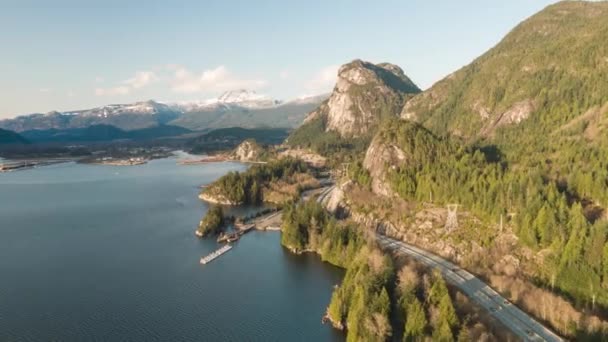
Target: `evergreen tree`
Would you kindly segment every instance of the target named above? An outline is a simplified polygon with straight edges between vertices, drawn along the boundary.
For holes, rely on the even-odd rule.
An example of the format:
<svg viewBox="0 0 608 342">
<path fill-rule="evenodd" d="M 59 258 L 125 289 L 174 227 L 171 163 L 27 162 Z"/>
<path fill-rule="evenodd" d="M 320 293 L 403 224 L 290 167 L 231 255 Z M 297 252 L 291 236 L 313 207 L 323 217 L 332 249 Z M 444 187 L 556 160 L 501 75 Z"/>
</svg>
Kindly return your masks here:
<svg viewBox="0 0 608 342">
<path fill-rule="evenodd" d="M 440 300 L 439 305 L 439 320 L 447 322 L 450 328 L 455 328 L 458 323 L 458 319 L 450 297 L 449 293 L 445 293 Z"/>
<path fill-rule="evenodd" d="M 420 301 L 414 296 L 411 300 L 407 307 L 406 316 L 406 320 L 404 334 L 404 341 L 421 341 L 424 337 L 424 333 L 428 323 L 424 310 Z"/>
</svg>

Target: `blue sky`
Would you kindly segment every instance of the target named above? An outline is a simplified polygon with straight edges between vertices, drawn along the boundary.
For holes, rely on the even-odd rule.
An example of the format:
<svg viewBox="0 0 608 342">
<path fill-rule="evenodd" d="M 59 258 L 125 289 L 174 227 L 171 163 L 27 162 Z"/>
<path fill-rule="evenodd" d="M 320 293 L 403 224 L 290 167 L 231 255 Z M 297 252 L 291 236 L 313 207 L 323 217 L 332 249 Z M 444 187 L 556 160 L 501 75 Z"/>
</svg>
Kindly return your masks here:
<svg viewBox="0 0 608 342">
<path fill-rule="evenodd" d="M 442 0 L 348 1 L 344 0 L 306 1 L 170 1 L 0 0 L 0 118 L 35 112 L 79 109 L 111 103 L 124 103 L 150 99 L 162 101 L 184 101 L 210 98 L 232 88 L 247 88 L 281 99 L 331 91 L 337 66 L 358 57 L 376 63 L 385 61 L 397 64 L 423 89 L 464 65 L 493 46 L 518 23 L 553 2 L 544 0 L 476 0 L 464 1 Z"/>
</svg>

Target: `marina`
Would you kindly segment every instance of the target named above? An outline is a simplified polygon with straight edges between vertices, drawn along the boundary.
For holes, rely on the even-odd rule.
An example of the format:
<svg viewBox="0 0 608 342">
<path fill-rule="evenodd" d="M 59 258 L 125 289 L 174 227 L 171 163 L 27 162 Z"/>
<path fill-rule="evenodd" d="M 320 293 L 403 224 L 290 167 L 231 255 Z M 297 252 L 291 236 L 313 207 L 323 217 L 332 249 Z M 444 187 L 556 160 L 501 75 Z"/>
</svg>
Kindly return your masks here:
<svg viewBox="0 0 608 342">
<path fill-rule="evenodd" d="M 204 265 L 209 263 L 225 253 L 229 251 L 233 247 L 230 245 L 224 245 L 224 246 L 215 251 L 208 255 L 200 259 L 200 264 Z"/>
</svg>

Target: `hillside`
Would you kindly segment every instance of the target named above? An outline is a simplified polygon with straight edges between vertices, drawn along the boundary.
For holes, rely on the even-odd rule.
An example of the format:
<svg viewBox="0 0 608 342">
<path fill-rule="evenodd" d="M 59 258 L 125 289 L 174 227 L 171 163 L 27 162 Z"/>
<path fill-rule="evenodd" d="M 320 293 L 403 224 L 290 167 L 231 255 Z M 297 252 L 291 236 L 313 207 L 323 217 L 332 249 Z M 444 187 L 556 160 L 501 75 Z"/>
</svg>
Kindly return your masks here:
<svg viewBox="0 0 608 342">
<path fill-rule="evenodd" d="M 14 132 L 8 130 L 0 129 L 0 144 L 27 144 L 29 143 L 27 139 L 26 139 L 22 136 Z"/>
<path fill-rule="evenodd" d="M 563 2 L 549 7 L 521 23 L 490 51 L 406 103 L 399 119 L 384 125 L 372 141 L 362 162 L 351 165 L 350 176 L 359 185 L 345 195 L 352 213 L 360 221 L 394 236 L 455 260 L 487 278 L 493 286 L 510 295 L 512 300 L 549 323 L 563 335 L 583 339 L 588 332 L 606 331 L 607 323 L 580 311 L 605 313 L 608 306 L 608 225 L 606 210 L 608 203 L 608 141 L 605 133 L 608 103 L 608 3 Z M 456 228 L 448 226 L 448 204 L 458 204 Z M 557 316 L 543 309 L 548 301 L 553 304 Z"/>
<path fill-rule="evenodd" d="M 337 82 L 329 98 L 307 116 L 304 124 L 291 134 L 288 141 L 291 146 L 311 147 L 319 152 L 326 153 L 343 148 L 349 149 L 353 145 L 365 145 L 383 120 L 398 115 L 405 101 L 415 94 L 419 93 L 420 89 L 406 76 L 402 69 L 395 65 L 387 63 L 375 64 L 359 60 L 355 60 L 344 65 L 339 69 Z"/>
<path fill-rule="evenodd" d="M 222 128 L 210 131 L 196 138 L 189 142 L 189 147 L 192 153 L 205 153 L 214 151 L 231 149 L 236 147 L 244 141 L 249 140 L 254 140 L 258 143 L 263 144 L 279 144 L 287 137 L 288 133 L 286 129 L 272 128 L 268 128 L 250 129 L 238 127 L 233 127 L 229 128 Z"/>
<path fill-rule="evenodd" d="M 550 6 L 518 25 L 497 45 L 467 66 L 453 73 L 407 103 L 400 115 L 404 118 L 418 121 L 439 133 L 449 133 L 469 138 L 493 138 L 511 144 L 518 144 L 518 140 L 502 137 L 512 130 L 538 135 L 548 134 L 583 114 L 588 114 L 590 119 L 605 114 L 608 97 L 608 21 L 608 3 L 603 2 L 595 3 L 576 1 L 567 1 Z M 572 125 L 582 125 L 587 120 Z"/>
<path fill-rule="evenodd" d="M 128 131 L 109 125 L 93 125 L 85 128 L 59 129 L 33 130 L 22 132 L 23 136 L 33 143 L 43 143 L 58 142 L 62 143 L 77 142 L 101 142 L 125 139 L 132 140 L 151 140 L 164 137 L 177 136 L 183 135 L 192 132 L 184 128 L 173 126 L 164 125 Z"/>
</svg>

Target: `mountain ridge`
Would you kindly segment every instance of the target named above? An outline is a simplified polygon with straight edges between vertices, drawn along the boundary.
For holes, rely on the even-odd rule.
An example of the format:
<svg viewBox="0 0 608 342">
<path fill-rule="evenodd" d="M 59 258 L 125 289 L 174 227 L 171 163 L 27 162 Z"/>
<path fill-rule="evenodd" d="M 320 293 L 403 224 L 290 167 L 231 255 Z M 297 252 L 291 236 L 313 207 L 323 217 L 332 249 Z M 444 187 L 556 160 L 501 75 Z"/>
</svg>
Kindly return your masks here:
<svg viewBox="0 0 608 342">
<path fill-rule="evenodd" d="M 52 111 L 45 114 L 36 113 L 18 116 L 14 118 L 0 120 L 0 127 L 18 132 L 32 130 L 65 129 L 83 128 L 94 125 L 111 125 L 124 130 L 133 130 L 165 125 L 181 126 L 187 129 L 196 130 L 238 126 L 245 120 L 244 126 L 252 128 L 259 127 L 275 127 L 288 128 L 297 126 L 312 107 L 324 100 L 323 95 L 311 96 L 304 99 L 299 98 L 285 102 L 271 99 L 270 97 L 242 89 L 235 91 L 223 93 L 220 97 L 208 100 L 171 103 L 159 102 L 151 100 L 125 104 L 111 104 L 83 110 L 74 110 L 62 112 Z M 242 118 L 237 114 L 245 114 Z"/>
</svg>

